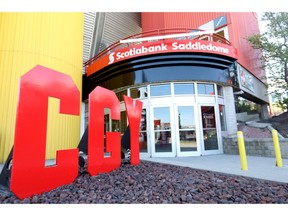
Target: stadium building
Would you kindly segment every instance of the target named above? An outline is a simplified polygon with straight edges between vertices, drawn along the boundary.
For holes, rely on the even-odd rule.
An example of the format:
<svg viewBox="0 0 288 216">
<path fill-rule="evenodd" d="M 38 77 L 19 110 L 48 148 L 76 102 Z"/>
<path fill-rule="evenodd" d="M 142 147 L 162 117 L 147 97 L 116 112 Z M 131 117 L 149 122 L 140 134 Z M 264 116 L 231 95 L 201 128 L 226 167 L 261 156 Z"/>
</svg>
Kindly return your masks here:
<svg viewBox="0 0 288 216">
<path fill-rule="evenodd" d="M 121 103 L 121 121 L 112 121 L 108 109 L 105 109 L 105 131 L 120 131 L 123 135 L 127 127 L 127 119 L 123 98 L 126 95 L 143 102 L 139 139 L 141 157 L 169 157 L 196 156 L 223 153 L 223 140 L 227 137 L 235 136 L 237 131 L 237 121 L 249 119 L 247 113 L 241 111 L 241 103 L 253 104 L 253 112 L 261 119 L 269 117 L 269 100 L 266 94 L 266 75 L 261 66 L 261 52 L 253 49 L 247 40 L 248 36 L 259 33 L 258 19 L 256 13 L 248 12 L 168 12 L 134 12 L 128 13 L 120 12 L 92 13 L 0 13 L 0 48 L 1 53 L 0 64 L 0 162 L 5 161 L 13 145 L 20 77 L 38 64 L 70 75 L 82 94 L 81 116 L 62 115 L 58 113 L 59 101 L 53 97 L 49 99 L 46 159 L 55 158 L 57 149 L 75 148 L 88 125 L 88 95 L 97 85 L 114 91 Z M 35 135 L 31 130 L 31 136 Z"/>
</svg>

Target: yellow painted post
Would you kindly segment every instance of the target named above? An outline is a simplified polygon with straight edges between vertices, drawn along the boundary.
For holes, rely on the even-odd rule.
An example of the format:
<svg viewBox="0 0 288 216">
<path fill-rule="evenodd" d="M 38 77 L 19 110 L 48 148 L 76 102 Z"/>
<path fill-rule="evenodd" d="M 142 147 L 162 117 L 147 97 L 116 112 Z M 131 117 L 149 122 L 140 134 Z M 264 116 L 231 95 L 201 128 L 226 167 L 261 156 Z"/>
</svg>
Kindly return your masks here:
<svg viewBox="0 0 288 216">
<path fill-rule="evenodd" d="M 239 152 L 241 164 L 242 170 L 248 170 L 248 168 L 246 156 L 245 145 L 244 140 L 243 133 L 242 131 L 238 131 L 237 133 L 238 143 Z"/>
<path fill-rule="evenodd" d="M 276 166 L 281 167 L 282 167 L 282 159 L 280 147 L 278 138 L 278 134 L 277 130 L 273 129 L 272 132 L 273 141 L 274 145 L 274 149 L 276 158 Z"/>
</svg>

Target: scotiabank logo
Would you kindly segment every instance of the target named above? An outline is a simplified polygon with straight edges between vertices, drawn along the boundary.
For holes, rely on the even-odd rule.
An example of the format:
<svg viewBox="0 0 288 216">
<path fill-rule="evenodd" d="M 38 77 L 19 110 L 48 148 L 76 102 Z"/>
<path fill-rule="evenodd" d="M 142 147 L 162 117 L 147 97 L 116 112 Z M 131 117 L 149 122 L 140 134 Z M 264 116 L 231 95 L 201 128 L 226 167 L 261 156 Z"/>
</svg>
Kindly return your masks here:
<svg viewBox="0 0 288 216">
<path fill-rule="evenodd" d="M 109 56 L 109 60 L 108 65 L 113 63 L 115 59 L 114 56 L 115 52 L 111 53 Z"/>
<path fill-rule="evenodd" d="M 45 160 L 48 107 L 48 97 L 52 97 L 60 99 L 60 114 L 76 115 L 80 115 L 80 92 L 71 77 L 67 75 L 42 66 L 37 66 L 21 77 L 20 84 L 20 90 L 16 121 L 14 145 L 13 148 L 13 162 L 11 172 L 11 176 L 10 189 L 18 198 L 23 199 L 30 196 L 52 190 L 64 184 L 72 183 L 78 175 L 78 163 L 79 149 L 77 148 L 62 150 L 57 150 L 56 162 L 56 166 L 45 167 Z M 120 102 L 114 92 L 101 87 L 97 87 L 89 94 L 88 145 L 88 173 L 92 176 L 111 171 L 120 167 L 121 161 L 121 136 L 120 132 L 106 132 L 106 151 L 110 151 L 110 157 L 104 157 L 104 108 L 110 109 L 111 120 L 120 120 Z M 131 155 L 130 164 L 135 165 L 140 164 L 139 155 L 139 130 L 142 107 L 142 102 L 138 101 L 133 101 L 131 97 L 124 96 L 124 101 L 130 129 L 130 145 Z"/>
</svg>

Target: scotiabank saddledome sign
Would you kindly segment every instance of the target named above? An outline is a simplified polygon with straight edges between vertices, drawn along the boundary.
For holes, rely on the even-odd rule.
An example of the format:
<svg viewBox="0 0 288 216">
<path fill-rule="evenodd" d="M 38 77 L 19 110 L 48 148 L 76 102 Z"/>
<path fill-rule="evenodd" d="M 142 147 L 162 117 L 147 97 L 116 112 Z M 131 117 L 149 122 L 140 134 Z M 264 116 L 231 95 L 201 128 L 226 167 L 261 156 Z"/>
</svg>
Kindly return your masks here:
<svg viewBox="0 0 288 216">
<path fill-rule="evenodd" d="M 88 76 L 101 69 L 108 65 L 132 58 L 142 56 L 155 54 L 179 52 L 191 52 L 208 53 L 222 55 L 237 59 L 237 51 L 234 47 L 221 43 L 202 40 L 166 40 L 161 42 L 146 43 L 139 45 L 121 49 L 111 53 L 93 62 L 87 66 L 86 71 Z"/>
</svg>

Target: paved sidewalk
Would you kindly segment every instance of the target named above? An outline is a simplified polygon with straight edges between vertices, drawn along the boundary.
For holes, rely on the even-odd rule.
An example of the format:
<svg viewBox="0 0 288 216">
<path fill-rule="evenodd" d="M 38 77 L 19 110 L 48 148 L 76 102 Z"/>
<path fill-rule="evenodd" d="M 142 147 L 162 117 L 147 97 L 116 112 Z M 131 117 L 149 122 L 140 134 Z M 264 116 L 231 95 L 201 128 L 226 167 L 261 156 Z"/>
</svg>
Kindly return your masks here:
<svg viewBox="0 0 288 216">
<path fill-rule="evenodd" d="M 275 158 L 265 157 L 247 156 L 248 171 L 241 170 L 241 164 L 239 155 L 217 154 L 219 155 L 214 155 L 194 157 L 177 157 L 169 158 L 165 157 L 161 158 L 140 158 L 143 160 L 155 162 L 175 165 L 194 168 L 197 169 L 212 171 L 229 174 L 239 175 L 243 176 L 256 178 L 268 180 L 285 183 L 288 183 L 288 159 L 282 159 L 283 164 L 282 168 L 277 167 Z M 0 164 L 0 170 L 1 172 L 4 164 Z"/>
<path fill-rule="evenodd" d="M 238 175 L 255 178 L 273 181 L 285 183 L 288 183 L 288 159 L 282 159 L 283 164 L 282 168 L 277 167 L 275 158 L 265 157 L 247 156 L 248 171 L 241 170 L 241 164 L 239 155 L 231 155 L 222 154 L 218 155 L 214 155 L 195 157 L 184 157 L 162 158 L 144 158 L 140 160 L 176 165 L 198 169 L 218 172 L 222 173 Z"/>
</svg>

